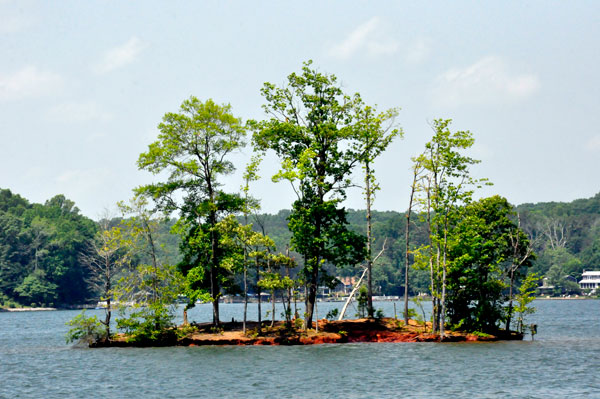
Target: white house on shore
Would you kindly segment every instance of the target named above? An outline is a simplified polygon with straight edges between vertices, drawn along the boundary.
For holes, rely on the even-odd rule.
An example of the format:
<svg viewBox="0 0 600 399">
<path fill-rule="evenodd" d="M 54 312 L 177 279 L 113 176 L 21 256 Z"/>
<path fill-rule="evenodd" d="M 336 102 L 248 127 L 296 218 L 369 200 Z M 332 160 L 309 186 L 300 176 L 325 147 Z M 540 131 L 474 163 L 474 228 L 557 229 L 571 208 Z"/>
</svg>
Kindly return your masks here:
<svg viewBox="0 0 600 399">
<path fill-rule="evenodd" d="M 579 282 L 579 286 L 583 289 L 588 289 L 597 290 L 600 286 L 600 271 L 583 271 L 582 278 Z"/>
</svg>

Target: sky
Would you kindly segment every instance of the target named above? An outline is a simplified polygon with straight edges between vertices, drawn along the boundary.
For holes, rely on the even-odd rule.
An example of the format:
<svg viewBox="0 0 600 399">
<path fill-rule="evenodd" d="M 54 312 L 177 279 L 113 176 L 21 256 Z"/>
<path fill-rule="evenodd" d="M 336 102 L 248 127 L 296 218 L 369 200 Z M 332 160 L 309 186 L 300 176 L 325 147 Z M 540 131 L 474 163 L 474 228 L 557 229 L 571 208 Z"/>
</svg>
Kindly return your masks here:
<svg viewBox="0 0 600 399">
<path fill-rule="evenodd" d="M 600 7 L 599 1 L 429 1 L 318 1 L 286 2 L 264 1 L 57 1 L 0 0 L 0 186 L 40 204 L 60 193 L 74 201 L 84 215 L 97 219 L 118 201 L 130 199 L 134 187 L 161 179 L 137 168 L 137 157 L 156 139 L 163 114 L 177 111 L 182 102 L 191 96 L 231 104 L 234 115 L 244 120 L 265 118 L 260 90 L 265 81 L 283 86 L 289 73 L 300 71 L 303 62 L 311 59 L 317 70 L 337 76 L 347 94 L 360 93 L 366 103 L 382 110 L 394 107 L 402 108 L 396 120 L 405 137 L 394 141 L 374 166 L 381 187 L 374 204 L 375 210 L 407 210 L 411 180 L 411 157 L 420 153 L 432 135 L 431 122 L 436 118 L 453 119 L 452 130 L 470 130 L 476 142 L 469 154 L 482 162 L 471 169 L 473 177 L 486 177 L 495 184 L 477 192 L 477 197 L 500 194 L 514 204 L 571 200 L 593 196 L 600 191 Z M 262 211 L 271 213 L 290 208 L 295 196 L 289 185 L 270 181 L 278 166 L 277 157 L 269 155 L 261 168 L 262 179 L 250 190 L 262 201 Z M 242 169 L 252 153 L 249 148 L 232 156 L 239 172 L 224 179 L 228 191 L 239 191 Z M 345 206 L 356 209 L 365 208 L 360 188 L 350 191 Z"/>
</svg>

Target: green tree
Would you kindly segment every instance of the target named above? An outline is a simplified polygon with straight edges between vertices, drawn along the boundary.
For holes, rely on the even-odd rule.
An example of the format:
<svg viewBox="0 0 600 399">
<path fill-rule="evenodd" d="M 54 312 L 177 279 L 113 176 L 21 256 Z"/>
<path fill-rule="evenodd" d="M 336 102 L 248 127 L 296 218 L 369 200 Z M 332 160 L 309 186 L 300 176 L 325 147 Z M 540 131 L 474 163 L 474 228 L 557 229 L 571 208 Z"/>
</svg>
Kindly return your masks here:
<svg viewBox="0 0 600 399">
<path fill-rule="evenodd" d="M 540 278 L 538 274 L 532 273 L 526 276 L 519 289 L 519 293 L 516 297 L 517 305 L 515 309 L 517 316 L 517 331 L 523 334 L 525 317 L 530 314 L 534 313 L 536 309 L 528 305 L 535 299 L 535 294 L 538 284 Z"/>
<path fill-rule="evenodd" d="M 27 275 L 28 271 L 29 258 L 23 255 L 27 253 L 27 236 L 23 221 L 19 216 L 6 211 L 0 211 L 0 293 L 3 293 L 7 298 L 16 299 L 19 293 L 14 291 Z"/>
<path fill-rule="evenodd" d="M 36 269 L 24 279 L 20 285 L 15 288 L 15 291 L 20 297 L 24 303 L 31 304 L 31 306 L 39 305 L 44 306 L 49 305 L 53 305 L 57 295 L 57 285 L 50 282 L 46 279 L 46 273 L 40 269 Z"/>
<path fill-rule="evenodd" d="M 109 340 L 111 336 L 110 330 L 110 326 L 114 305 L 113 301 L 115 298 L 115 285 L 123 270 L 127 265 L 130 259 L 130 255 L 124 242 L 123 233 L 122 229 L 116 225 L 111 227 L 110 220 L 107 217 L 100 222 L 100 231 L 96 234 L 95 238 L 89 241 L 87 250 L 81 253 L 80 257 L 82 264 L 88 268 L 89 274 L 88 282 L 99 296 L 100 300 L 105 302 L 105 318 L 101 322 L 105 328 L 105 332 L 104 337 Z"/>
<path fill-rule="evenodd" d="M 243 201 L 238 194 L 228 194 L 221 189 L 220 177 L 233 173 L 234 165 L 228 158 L 232 153 L 244 146 L 245 130 L 240 120 L 232 115 L 230 105 L 219 105 L 210 100 L 202 102 L 193 96 L 181 105 L 179 113 L 166 113 L 158 127 L 160 132 L 157 140 L 149 146 L 148 151 L 139 156 L 138 167 L 156 174 L 168 172 L 167 181 L 139 187 L 136 192 L 153 198 L 160 209 L 168 213 L 178 211 L 181 216 L 179 228 L 183 258 L 180 268 L 188 280 L 189 293 L 195 294 L 190 298 L 190 305 L 194 304 L 194 299 L 208 292 L 213 305 L 213 324 L 219 325 L 219 296 L 229 274 L 221 268 L 222 251 L 219 245 L 219 235 L 216 225 L 224 216 L 242 210 Z"/>
<path fill-rule="evenodd" d="M 450 236 L 448 248 L 449 270 L 447 281 L 448 288 L 446 302 L 449 321 L 452 325 L 468 331 L 478 331 L 495 334 L 505 314 L 504 304 L 506 299 L 504 292 L 506 286 L 504 282 L 506 265 L 510 265 L 513 254 L 511 239 L 518 227 L 510 217 L 512 213 L 512 207 L 504 197 L 494 196 L 465 205 L 457 216 L 457 221 Z"/>
<path fill-rule="evenodd" d="M 95 315 L 88 317 L 85 314 L 85 308 L 81 313 L 65 324 L 71 327 L 66 335 L 66 342 L 69 343 L 76 341 L 85 341 L 88 345 L 102 339 L 105 333 L 105 329 L 101 321 L 99 321 Z"/>
<path fill-rule="evenodd" d="M 540 272 L 539 265 L 543 265 L 541 270 L 545 270 L 545 275 L 548 279 L 549 285 L 555 286 L 555 295 L 570 294 L 576 294 L 580 293 L 580 288 L 576 281 L 581 278 L 584 266 L 580 259 L 574 255 L 565 247 L 550 248 L 545 250 L 542 255 L 535 271 Z"/>
<path fill-rule="evenodd" d="M 47 280 L 57 286 L 55 303 L 80 303 L 89 299 L 90 295 L 89 286 L 85 283 L 86 275 L 86 268 L 81 264 L 80 253 L 86 250 L 86 245 L 94 236 L 98 229 L 97 225 L 91 220 L 79 214 L 79 209 L 75 206 L 74 202 L 67 199 L 62 195 L 58 195 L 46 201 L 44 205 L 36 204 L 23 213 L 23 219 L 26 226 L 28 226 L 29 244 L 30 270 L 39 269 L 44 270 Z"/>
<path fill-rule="evenodd" d="M 306 307 L 307 313 L 306 326 L 312 323 L 317 288 L 323 278 L 323 264 L 329 263 L 341 266 L 355 264 L 364 259 L 364 239 L 348 229 L 345 210 L 340 205 L 350 184 L 350 175 L 355 165 L 361 161 L 363 154 L 357 152 L 357 123 L 361 115 L 356 111 L 365 108 L 358 94 L 351 97 L 343 93 L 334 75 L 323 74 L 311 69 L 311 61 L 305 63 L 301 74 L 291 73 L 285 87 L 277 87 L 270 83 L 265 83 L 262 93 L 266 101 L 264 108 L 270 119 L 253 124 L 254 131 L 253 141 L 255 148 L 261 151 L 272 150 L 281 158 L 281 171 L 274 177 L 275 181 L 288 180 L 293 186 L 298 198 L 293 204 L 289 219 L 289 228 L 292 233 L 291 248 L 303 255 L 304 263 L 302 271 L 307 285 Z"/>
<path fill-rule="evenodd" d="M 509 234 L 510 245 L 511 249 L 511 254 L 505 270 L 505 275 L 508 280 L 509 289 L 508 298 L 508 304 L 506 314 L 506 320 L 505 331 L 510 333 L 511 322 L 514 311 L 513 305 L 515 285 L 517 279 L 528 273 L 524 269 L 525 267 L 530 268 L 537 255 L 533 252 L 533 245 L 530 241 L 528 235 L 521 229 L 521 217 L 517 212 L 517 226 Z"/>
<path fill-rule="evenodd" d="M 373 298 L 373 259 L 372 248 L 373 240 L 371 207 L 375 198 L 375 194 L 379 189 L 375 176 L 375 172 L 373 166 L 375 160 L 384 152 L 395 137 L 403 135 L 401 131 L 393 128 L 393 121 L 398 112 L 395 108 L 382 113 L 377 114 L 374 109 L 368 106 L 364 106 L 360 102 L 356 112 L 358 116 L 358 120 L 355 126 L 357 133 L 358 148 L 356 150 L 357 154 L 362 154 L 361 158 L 361 162 L 364 172 L 364 192 L 366 203 L 367 235 L 366 248 L 367 279 L 368 303 L 367 307 L 369 318 L 374 317 Z"/>
<path fill-rule="evenodd" d="M 128 252 L 128 256 L 134 260 L 134 266 L 123 275 L 119 280 L 115 290 L 116 298 L 123 304 L 131 304 L 132 311 L 128 316 L 117 320 L 118 324 L 127 330 L 136 340 L 154 340 L 164 337 L 173 323 L 176 299 L 182 290 L 183 278 L 175 265 L 167 263 L 162 258 L 157 238 L 160 222 L 147 207 L 147 198 L 137 196 L 129 204 L 119 203 L 119 207 L 124 214 L 130 216 L 121 223 L 124 231 L 122 242 Z"/>
<path fill-rule="evenodd" d="M 451 132 L 449 128 L 451 120 L 438 119 L 433 121 L 434 134 L 431 140 L 426 144 L 424 153 L 414 159 L 414 162 L 420 164 L 424 169 L 425 173 L 424 182 L 421 186 L 419 202 L 425 214 L 429 233 L 429 244 L 421 249 L 428 254 L 419 258 L 422 260 L 428 259 L 431 278 L 431 292 L 433 299 L 433 330 L 438 332 L 443 338 L 445 326 L 447 278 L 449 261 L 448 256 L 448 244 L 451 237 L 451 230 L 457 213 L 461 206 L 470 202 L 473 192 L 473 188 L 486 180 L 476 180 L 469 174 L 469 166 L 480 162 L 465 155 L 461 152 L 468 149 L 475 143 L 470 131 L 461 131 Z"/>
<path fill-rule="evenodd" d="M 244 196 L 244 206 L 243 210 L 244 224 L 246 227 L 248 224 L 248 216 L 251 211 L 255 211 L 259 209 L 259 205 L 258 201 L 253 201 L 250 195 L 250 183 L 259 179 L 258 170 L 262 158 L 259 156 L 253 156 L 250 162 L 246 165 L 246 169 L 243 176 L 244 180 L 244 184 L 241 188 Z M 243 316 L 243 333 L 246 333 L 248 299 L 248 277 L 249 259 L 248 254 L 252 239 L 253 236 L 249 234 L 242 234 L 242 238 L 244 251 L 243 268 L 244 309 Z"/>
</svg>

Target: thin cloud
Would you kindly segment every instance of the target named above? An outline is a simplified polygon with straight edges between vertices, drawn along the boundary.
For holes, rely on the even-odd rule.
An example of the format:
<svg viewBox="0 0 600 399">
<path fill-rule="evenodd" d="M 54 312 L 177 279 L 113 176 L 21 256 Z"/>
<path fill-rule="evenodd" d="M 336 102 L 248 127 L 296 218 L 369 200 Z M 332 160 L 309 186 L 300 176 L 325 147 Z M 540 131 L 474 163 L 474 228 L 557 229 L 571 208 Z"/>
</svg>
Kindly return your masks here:
<svg viewBox="0 0 600 399">
<path fill-rule="evenodd" d="M 398 44 L 385 34 L 381 21 L 378 17 L 374 17 L 359 26 L 353 31 L 341 42 L 332 46 L 330 50 L 331 55 L 337 58 L 347 59 L 358 53 L 366 53 L 371 56 L 388 55 L 395 53 L 398 49 Z"/>
<path fill-rule="evenodd" d="M 47 95 L 61 89 L 64 84 L 62 77 L 54 72 L 46 71 L 41 70 L 34 66 L 26 66 L 21 69 L 11 74 L 5 75 L 0 75 L 0 101 L 7 101 L 18 100 L 26 98 L 38 97 Z"/>
<path fill-rule="evenodd" d="M 24 2 L 10 1 L 0 1 L 0 34 L 13 34 L 25 30 L 34 24 L 35 18 L 29 15 L 25 15 L 22 13 L 17 13 L 16 10 L 18 5 Z"/>
<path fill-rule="evenodd" d="M 600 152 L 600 134 L 589 139 L 586 144 L 586 149 L 591 152 Z"/>
<path fill-rule="evenodd" d="M 79 191 L 84 192 L 89 189 L 95 188 L 96 186 L 100 186 L 109 179 L 110 173 L 109 168 L 100 168 L 67 170 L 55 177 L 55 183 L 62 189 L 70 188 L 70 191 Z"/>
<path fill-rule="evenodd" d="M 96 73 L 103 74 L 119 69 L 134 62 L 146 47 L 146 44 L 136 37 L 132 37 L 125 43 L 108 50 L 104 55 L 100 63 L 93 68 Z"/>
<path fill-rule="evenodd" d="M 435 103 L 449 106 L 457 106 L 469 104 L 486 104 L 518 101 L 528 97 L 535 93 L 540 87 L 539 77 L 532 74 L 510 74 L 505 62 L 499 57 L 489 56 L 481 59 L 475 63 L 464 68 L 453 68 L 438 76 L 433 93 Z"/>
<path fill-rule="evenodd" d="M 112 119 L 112 115 L 104 110 L 97 104 L 93 102 L 74 102 L 70 103 L 65 103 L 54 106 L 47 111 L 45 115 L 47 120 L 54 122 L 67 123 L 79 123 L 91 121 L 107 121 Z"/>
<path fill-rule="evenodd" d="M 405 57 L 406 62 L 409 64 L 415 65 L 423 63 L 427 59 L 431 53 L 431 44 L 430 40 L 423 38 L 419 38 L 411 44 L 406 48 Z"/>
</svg>

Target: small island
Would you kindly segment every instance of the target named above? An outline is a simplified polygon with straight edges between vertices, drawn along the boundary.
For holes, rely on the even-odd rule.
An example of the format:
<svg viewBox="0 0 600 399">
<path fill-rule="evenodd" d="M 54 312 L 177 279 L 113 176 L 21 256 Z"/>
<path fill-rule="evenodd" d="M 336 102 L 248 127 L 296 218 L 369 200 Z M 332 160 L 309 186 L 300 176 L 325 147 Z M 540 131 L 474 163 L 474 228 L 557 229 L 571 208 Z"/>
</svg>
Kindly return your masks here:
<svg viewBox="0 0 600 399">
<path fill-rule="evenodd" d="M 347 95 L 334 75 L 318 71 L 309 60 L 281 86 L 266 82 L 262 88 L 266 118 L 244 122 L 233 114 L 231 105 L 191 97 L 183 101 L 177 112 L 166 112 L 158 126 L 158 137 L 137 159 L 138 168 L 156 175 L 157 181 L 135 188 L 132 201 L 119 203 L 120 218 L 103 217 L 96 235 L 76 257 L 88 273 L 91 290 L 105 307 L 104 321 L 80 315 L 71 321 L 67 342 L 90 336 L 92 346 L 129 346 L 257 344 L 300 344 L 338 342 L 473 341 L 523 338 L 524 317 L 535 310 L 528 305 L 534 298 L 540 275 L 529 270 L 535 258 L 534 243 L 521 225 L 521 218 L 509 200 L 499 195 L 476 199 L 475 190 L 491 182 L 471 175 L 470 168 L 480 162 L 467 155 L 475 141 L 470 131 L 451 131 L 451 119 L 434 119 L 431 125 L 433 133 L 422 152 L 411 158 L 413 172 L 404 220 L 392 223 L 375 221 L 372 209 L 379 186 L 373 169 L 376 160 L 402 132 L 395 120 L 399 110 L 394 108 L 381 112 L 363 102 L 359 94 Z M 252 197 L 252 189 L 258 180 L 261 162 L 267 153 L 278 158 L 280 168 L 270 179 L 290 184 L 296 196 L 279 224 L 268 223 L 273 217 L 259 214 L 261 199 Z M 317 320 L 317 301 L 340 286 L 347 301 L 336 322 Z M 236 170 L 234 153 L 245 148 L 249 139 L 254 154 L 244 168 L 242 186 L 235 192 L 224 191 L 224 180 Z M 387 318 L 374 305 L 375 296 L 391 290 L 404 297 L 401 322 Z M 222 323 L 219 305 L 227 295 L 244 301 L 243 323 Z M 33 304 L 51 302 L 34 296 L 46 275 L 39 271 L 26 278 L 13 290 Z M 366 209 L 353 228 L 345 201 L 355 187 L 362 187 Z M 200 303 L 212 304 L 212 324 L 188 324 L 187 311 Z M 431 302 L 430 323 L 409 322 L 418 312 L 408 306 L 411 295 L 417 308 L 423 309 L 420 302 L 425 295 Z M 282 303 L 284 321 L 267 325 L 260 321 L 262 300 L 272 305 L 266 317 L 277 318 L 275 302 Z M 355 293 L 360 309 L 357 320 L 343 321 L 344 312 Z M 247 309 L 251 298 L 257 301 L 258 320 L 252 328 Z M 174 327 L 175 304 L 184 305 L 182 326 Z M 112 311 L 119 308 L 122 317 L 116 319 L 117 335 L 111 331 Z M 179 249 L 169 251 L 163 241 L 173 242 Z M 296 308 L 297 302 L 304 302 L 302 320 Z M 353 181 L 360 169 L 360 183 Z"/>
<path fill-rule="evenodd" d="M 431 323 L 424 324 L 415 320 L 409 320 L 409 325 L 404 325 L 404 321 L 393 318 L 376 319 L 363 318 L 346 320 L 331 320 L 323 319 L 318 321 L 318 329 L 314 322 L 312 329 L 305 330 L 291 326 L 284 321 L 275 322 L 272 328 L 268 322 L 259 330 L 257 322 L 248 322 L 246 335 L 242 330 L 242 322 L 223 323 L 218 330 L 211 323 L 193 324 L 185 326 L 179 326 L 156 340 L 136 339 L 124 333 L 114 335 L 111 340 L 99 340 L 90 343 L 90 347 L 96 348 L 105 347 L 187 346 L 270 345 L 308 345 L 368 342 L 372 343 L 427 342 L 487 342 L 505 340 L 522 340 L 524 334 L 512 331 L 510 333 L 500 330 L 497 335 L 459 331 L 447 331 L 441 340 L 439 334 L 431 334 Z"/>
</svg>

